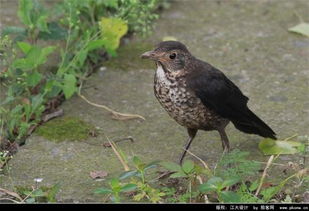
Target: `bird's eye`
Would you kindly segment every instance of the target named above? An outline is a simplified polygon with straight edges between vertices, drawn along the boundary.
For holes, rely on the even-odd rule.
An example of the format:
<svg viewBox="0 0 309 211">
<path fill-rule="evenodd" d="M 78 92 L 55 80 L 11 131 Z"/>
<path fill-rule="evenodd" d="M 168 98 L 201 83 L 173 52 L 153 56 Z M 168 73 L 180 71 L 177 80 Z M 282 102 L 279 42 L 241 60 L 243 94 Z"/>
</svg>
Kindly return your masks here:
<svg viewBox="0 0 309 211">
<path fill-rule="evenodd" d="M 175 53 L 171 53 L 173 54 L 170 54 L 169 58 L 171 59 L 175 59 L 176 58 L 176 54 Z"/>
</svg>

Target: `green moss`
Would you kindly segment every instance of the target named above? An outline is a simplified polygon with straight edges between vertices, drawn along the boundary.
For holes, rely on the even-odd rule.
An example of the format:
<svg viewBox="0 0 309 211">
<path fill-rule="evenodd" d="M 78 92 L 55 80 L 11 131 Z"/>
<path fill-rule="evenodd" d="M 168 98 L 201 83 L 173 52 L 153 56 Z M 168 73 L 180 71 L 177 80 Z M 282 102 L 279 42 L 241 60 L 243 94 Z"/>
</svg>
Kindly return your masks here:
<svg viewBox="0 0 309 211">
<path fill-rule="evenodd" d="M 75 117 L 62 117 L 64 118 L 60 118 L 52 120 L 41 126 L 36 130 L 36 134 L 37 134 L 44 137 L 49 140 L 56 141 L 54 142 L 67 141 L 84 140 L 88 138 L 89 137 L 91 132 L 95 130 L 94 126 L 79 119 Z"/>
<path fill-rule="evenodd" d="M 146 69 L 153 68 L 154 66 L 153 62 L 149 60 L 144 60 L 140 58 L 141 54 L 154 48 L 154 46 L 148 42 L 144 41 L 146 42 L 133 42 L 121 47 L 117 50 L 117 57 L 111 59 L 104 63 L 104 65 L 110 68 L 115 69 L 127 70 L 142 69 Z"/>
</svg>

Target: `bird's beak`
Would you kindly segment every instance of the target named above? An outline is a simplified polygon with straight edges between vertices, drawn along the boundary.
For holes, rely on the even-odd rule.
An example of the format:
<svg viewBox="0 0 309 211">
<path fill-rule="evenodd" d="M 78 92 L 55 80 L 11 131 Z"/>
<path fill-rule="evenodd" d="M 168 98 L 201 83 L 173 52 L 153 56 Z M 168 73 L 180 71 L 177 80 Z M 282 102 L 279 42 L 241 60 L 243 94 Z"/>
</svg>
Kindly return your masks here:
<svg viewBox="0 0 309 211">
<path fill-rule="evenodd" d="M 157 58 L 157 56 L 155 52 L 153 51 L 148 51 L 144 53 L 140 56 L 142 59 L 149 59 L 156 60 Z"/>
</svg>

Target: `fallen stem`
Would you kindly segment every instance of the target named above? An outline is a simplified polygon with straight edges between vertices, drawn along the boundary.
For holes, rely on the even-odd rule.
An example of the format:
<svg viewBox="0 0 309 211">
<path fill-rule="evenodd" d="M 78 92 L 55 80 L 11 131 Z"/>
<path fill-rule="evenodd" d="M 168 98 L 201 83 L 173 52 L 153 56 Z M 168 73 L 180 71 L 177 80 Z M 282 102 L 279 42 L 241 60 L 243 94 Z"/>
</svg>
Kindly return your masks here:
<svg viewBox="0 0 309 211">
<path fill-rule="evenodd" d="M 114 119 L 121 120 L 126 120 L 139 118 L 140 119 L 145 120 L 145 118 L 143 116 L 135 114 L 123 113 L 117 112 L 108 107 L 104 105 L 97 104 L 90 101 L 84 96 L 81 94 L 81 90 L 82 84 L 81 82 L 79 89 L 79 92 L 77 93 L 79 97 L 80 97 L 84 100 L 89 104 L 99 108 L 102 108 L 106 110 L 112 114 Z"/>
</svg>

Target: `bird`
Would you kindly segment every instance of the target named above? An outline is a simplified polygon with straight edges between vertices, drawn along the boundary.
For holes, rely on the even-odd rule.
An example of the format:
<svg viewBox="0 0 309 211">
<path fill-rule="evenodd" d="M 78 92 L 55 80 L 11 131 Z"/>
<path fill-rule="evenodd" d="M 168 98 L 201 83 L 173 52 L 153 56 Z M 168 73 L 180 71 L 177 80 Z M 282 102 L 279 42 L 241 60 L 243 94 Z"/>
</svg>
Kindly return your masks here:
<svg viewBox="0 0 309 211">
<path fill-rule="evenodd" d="M 249 99 L 224 73 L 212 65 L 197 58 L 192 55 L 184 44 L 178 41 L 163 41 L 156 45 L 155 49 L 141 54 L 141 59 L 149 59 L 154 61 L 156 65 L 156 70 L 154 78 L 154 94 L 161 105 L 176 122 L 187 129 L 188 137 L 179 160 L 180 165 L 182 163 L 187 151 L 196 135 L 199 130 L 208 131 L 214 130 L 219 132 L 224 153 L 230 152 L 230 145 L 228 137 L 225 131 L 226 126 L 231 122 L 239 130 L 245 133 L 258 135 L 266 138 L 277 139 L 275 133 L 270 127 L 248 108 L 247 104 Z"/>
</svg>

